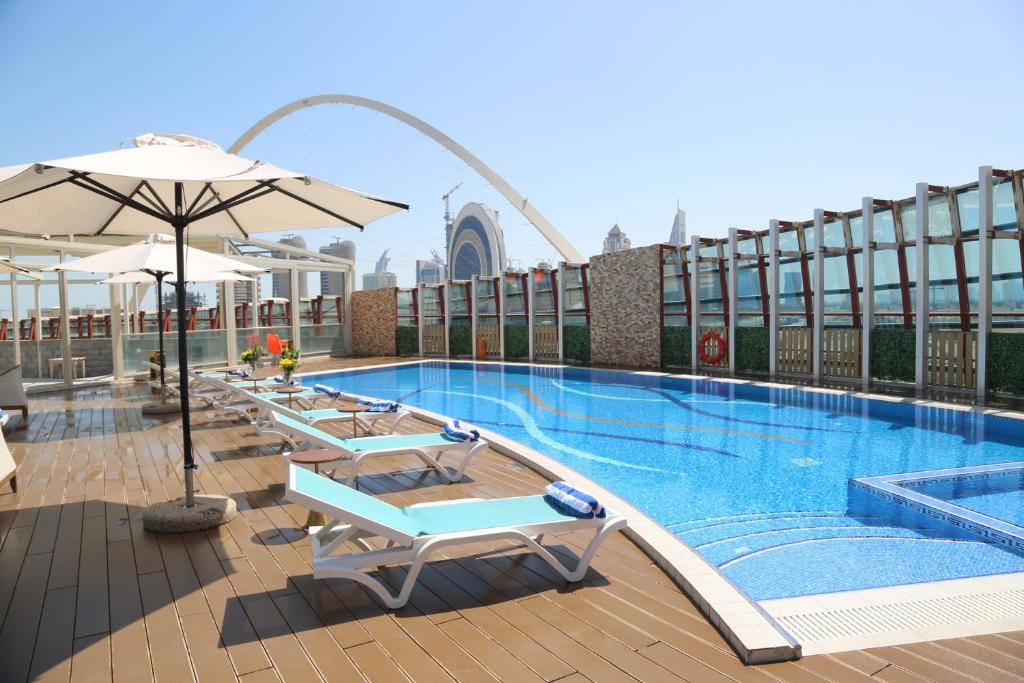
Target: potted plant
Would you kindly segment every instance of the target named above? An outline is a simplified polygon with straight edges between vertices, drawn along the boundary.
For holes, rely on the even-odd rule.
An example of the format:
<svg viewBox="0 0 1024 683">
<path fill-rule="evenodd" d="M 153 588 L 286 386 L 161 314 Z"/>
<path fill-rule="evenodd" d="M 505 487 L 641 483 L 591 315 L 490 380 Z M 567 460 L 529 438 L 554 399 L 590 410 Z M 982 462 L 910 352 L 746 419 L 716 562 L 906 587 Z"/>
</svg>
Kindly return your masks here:
<svg viewBox="0 0 1024 683">
<path fill-rule="evenodd" d="M 282 349 L 279 363 L 278 365 L 282 373 L 285 384 L 290 384 L 293 373 L 298 369 L 300 352 L 289 343 Z"/>
<path fill-rule="evenodd" d="M 256 371 L 257 363 L 264 354 L 262 347 L 257 343 L 253 343 L 251 346 L 242 351 L 240 355 L 242 362 L 247 363 L 250 369 L 252 375 L 254 375 Z"/>
</svg>

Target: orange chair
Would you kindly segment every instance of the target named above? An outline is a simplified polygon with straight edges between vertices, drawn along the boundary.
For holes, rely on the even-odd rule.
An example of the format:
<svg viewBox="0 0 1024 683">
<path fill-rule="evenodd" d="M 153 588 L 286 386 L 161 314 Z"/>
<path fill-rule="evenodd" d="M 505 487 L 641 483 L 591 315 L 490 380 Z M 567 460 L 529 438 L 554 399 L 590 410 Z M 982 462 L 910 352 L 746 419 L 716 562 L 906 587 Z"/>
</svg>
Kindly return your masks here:
<svg viewBox="0 0 1024 683">
<path fill-rule="evenodd" d="M 270 354 L 280 354 L 283 349 L 280 338 L 277 334 L 267 333 L 267 349 Z"/>
</svg>

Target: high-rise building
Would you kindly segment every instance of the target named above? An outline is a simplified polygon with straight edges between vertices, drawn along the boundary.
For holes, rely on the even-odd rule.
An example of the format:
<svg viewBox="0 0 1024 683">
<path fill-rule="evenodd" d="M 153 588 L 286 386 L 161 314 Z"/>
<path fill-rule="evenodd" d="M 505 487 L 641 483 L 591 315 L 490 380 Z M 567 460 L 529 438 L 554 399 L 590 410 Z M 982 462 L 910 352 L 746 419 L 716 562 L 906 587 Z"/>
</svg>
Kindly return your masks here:
<svg viewBox="0 0 1024 683">
<path fill-rule="evenodd" d="M 272 297 L 290 299 L 291 293 L 290 273 L 279 271 L 272 274 Z M 300 236 L 295 235 L 281 238 L 278 243 L 306 250 L 306 241 Z M 308 275 L 300 271 L 299 278 L 299 298 L 308 298 Z M 272 252 L 272 258 L 287 258 L 286 252 Z"/>
<path fill-rule="evenodd" d="M 344 273 L 337 271 L 321 271 L 320 276 L 321 292 L 322 296 L 344 296 Z M 349 240 L 341 241 L 337 239 L 334 243 L 328 244 L 319 248 L 319 252 L 326 255 L 342 258 L 355 262 L 356 254 L 356 244 Z"/>
<path fill-rule="evenodd" d="M 631 243 L 625 232 L 616 223 L 609 231 L 603 243 L 603 254 L 609 254 L 628 249 L 631 247 Z"/>
<path fill-rule="evenodd" d="M 677 204 L 677 212 L 672 227 L 668 243 L 678 247 L 684 246 L 687 242 L 686 231 L 686 215 L 684 210 L 680 209 Z"/>
<path fill-rule="evenodd" d="M 381 289 L 397 287 L 397 274 L 386 271 L 380 271 L 382 272 L 366 273 L 362 275 L 362 289 L 366 290 Z"/>
<path fill-rule="evenodd" d="M 447 276 L 445 264 L 435 250 L 431 260 L 416 260 L 416 284 L 439 284 L 445 281 Z"/>
</svg>

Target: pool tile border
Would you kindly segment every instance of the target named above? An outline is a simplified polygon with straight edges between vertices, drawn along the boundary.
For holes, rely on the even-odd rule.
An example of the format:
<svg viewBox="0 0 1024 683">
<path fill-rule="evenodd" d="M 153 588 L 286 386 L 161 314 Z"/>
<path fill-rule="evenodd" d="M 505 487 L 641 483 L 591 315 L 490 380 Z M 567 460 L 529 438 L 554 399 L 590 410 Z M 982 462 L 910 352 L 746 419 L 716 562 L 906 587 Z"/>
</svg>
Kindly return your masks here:
<svg viewBox="0 0 1024 683">
<path fill-rule="evenodd" d="M 941 469 L 858 478 L 850 481 L 851 486 L 879 498 L 969 532 L 990 541 L 1024 551 L 1024 528 L 1019 526 L 916 491 L 907 484 L 924 484 L 951 481 L 968 481 L 986 478 L 992 475 L 1014 472 L 1024 472 L 1024 461 Z"/>
</svg>

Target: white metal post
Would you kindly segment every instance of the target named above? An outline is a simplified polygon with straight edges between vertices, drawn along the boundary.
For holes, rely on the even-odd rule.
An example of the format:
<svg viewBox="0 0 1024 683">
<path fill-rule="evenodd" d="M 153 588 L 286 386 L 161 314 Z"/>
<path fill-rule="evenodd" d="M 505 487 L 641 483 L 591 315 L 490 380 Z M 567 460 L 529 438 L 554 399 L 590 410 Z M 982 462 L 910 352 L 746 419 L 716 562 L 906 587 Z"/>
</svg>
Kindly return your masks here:
<svg viewBox="0 0 1024 683">
<path fill-rule="evenodd" d="M 418 355 L 425 356 L 423 343 L 424 339 L 424 300 L 423 296 L 425 287 L 422 283 L 417 285 L 416 289 L 417 305 L 418 348 Z"/>
<path fill-rule="evenodd" d="M 738 232 L 737 228 L 730 228 L 728 235 L 728 277 L 727 281 L 729 309 L 727 340 L 728 356 L 728 369 L 731 375 L 736 373 L 736 347 L 738 319 L 737 305 L 738 301 L 738 277 L 737 264 Z"/>
<path fill-rule="evenodd" d="M 235 284 L 230 282 L 224 282 L 219 285 L 222 289 L 222 314 L 224 318 L 224 329 L 227 336 L 227 342 L 226 346 L 229 366 L 239 361 L 237 326 L 235 315 Z M 222 239 L 222 253 L 226 256 L 230 255 L 227 239 Z"/>
<path fill-rule="evenodd" d="M 291 322 L 292 347 L 298 350 L 301 346 L 301 314 L 301 301 L 299 285 L 299 271 L 293 266 L 289 267 Z"/>
<path fill-rule="evenodd" d="M 350 265 L 345 268 L 343 275 L 344 288 L 343 291 L 343 333 L 344 337 L 343 352 L 348 355 L 353 354 L 353 320 L 352 296 L 355 285 L 355 274 L 353 265 Z"/>
<path fill-rule="evenodd" d="M 691 333 L 690 337 L 691 355 L 691 372 L 696 374 L 699 366 L 698 343 L 700 335 L 700 241 L 699 236 L 692 236 L 690 253 L 691 259 L 691 270 L 690 274 L 691 284 Z"/>
<path fill-rule="evenodd" d="M 122 379 L 125 375 L 122 329 L 119 323 L 121 313 L 121 285 L 110 285 L 110 323 L 113 365 L 113 374 L 115 379 Z"/>
<path fill-rule="evenodd" d="M 453 281 L 449 279 L 442 285 L 439 294 L 439 301 L 443 301 L 443 337 L 444 358 L 451 358 L 450 339 L 450 322 L 451 318 L 450 293 Z"/>
<path fill-rule="evenodd" d="M 814 260 L 814 274 L 812 298 L 813 304 L 812 360 L 812 371 L 813 377 L 816 382 L 820 380 L 822 376 L 824 329 L 824 209 L 814 209 L 814 231 L 815 237 Z"/>
<path fill-rule="evenodd" d="M 769 295 L 770 327 L 769 342 L 770 354 L 769 359 L 770 375 L 773 380 L 777 378 L 779 323 L 779 291 L 780 287 L 779 260 L 779 248 L 780 244 L 778 220 L 771 220 L 769 226 Z"/>
<path fill-rule="evenodd" d="M 62 270 L 58 272 L 58 288 L 60 312 L 61 344 L 61 350 L 63 361 L 63 383 L 68 387 L 73 386 L 75 370 L 72 360 L 70 320 L 68 308 L 67 283 L 67 272 Z M 66 254 L 62 249 L 59 253 L 59 262 L 64 263 Z"/>
<path fill-rule="evenodd" d="M 21 357 L 20 320 L 17 291 L 17 276 L 12 272 L 10 276 L 12 314 L 11 318 L 14 331 L 14 365 L 20 365 L 22 361 Z M 11 246 L 9 250 L 9 257 L 12 264 L 15 260 L 15 247 Z"/>
<path fill-rule="evenodd" d="M 563 260 L 559 265 L 556 278 L 557 305 L 556 310 L 557 321 L 558 359 L 559 363 L 564 363 L 564 336 L 565 319 L 564 315 L 565 309 L 565 280 L 566 264 Z"/>
<path fill-rule="evenodd" d="M 471 354 L 474 359 L 477 359 L 476 347 L 478 334 L 478 322 L 477 299 L 476 294 L 480 275 L 472 275 L 470 283 L 470 298 L 469 307 L 471 323 Z"/>
<path fill-rule="evenodd" d="M 987 362 L 992 316 L 992 246 L 993 216 L 993 174 L 991 166 L 981 166 L 979 170 L 979 290 L 977 334 L 977 368 L 976 377 L 977 399 L 979 403 L 985 403 L 987 396 Z"/>
<path fill-rule="evenodd" d="M 505 360 L 505 326 L 506 314 L 505 291 L 505 274 L 503 271 L 498 278 L 496 287 L 495 296 L 498 303 L 498 314 L 496 317 L 498 325 L 499 345 L 499 359 Z"/>
<path fill-rule="evenodd" d="M 927 381 L 926 372 L 928 360 L 929 302 L 929 266 L 928 252 L 929 196 L 928 183 L 921 182 L 916 185 L 916 263 L 916 296 L 915 317 L 916 327 L 915 350 L 915 382 L 918 390 L 924 390 Z"/>
<path fill-rule="evenodd" d="M 861 350 L 862 384 L 865 391 L 869 389 L 871 384 L 871 333 L 874 323 L 874 203 L 873 197 L 863 197 L 862 202 L 862 226 L 863 230 L 862 271 L 862 287 Z M 856 291 L 851 294 L 856 297 Z"/>
<path fill-rule="evenodd" d="M 534 289 L 534 277 L 536 270 L 529 267 L 527 277 L 526 298 L 527 302 L 528 350 L 528 357 L 530 362 L 534 362 L 534 328 L 535 306 L 534 298 L 535 294 Z"/>
</svg>

